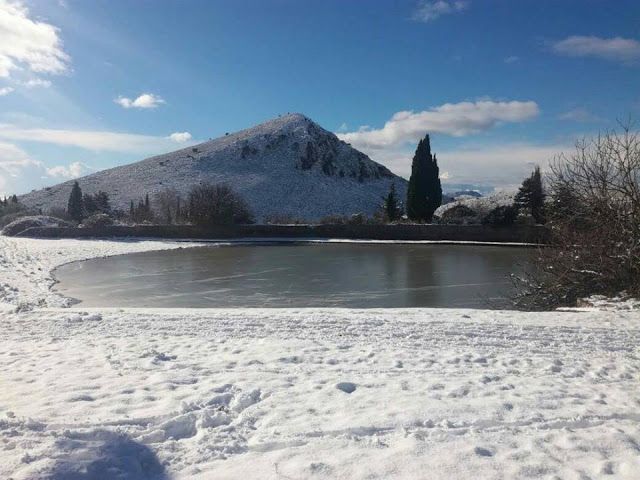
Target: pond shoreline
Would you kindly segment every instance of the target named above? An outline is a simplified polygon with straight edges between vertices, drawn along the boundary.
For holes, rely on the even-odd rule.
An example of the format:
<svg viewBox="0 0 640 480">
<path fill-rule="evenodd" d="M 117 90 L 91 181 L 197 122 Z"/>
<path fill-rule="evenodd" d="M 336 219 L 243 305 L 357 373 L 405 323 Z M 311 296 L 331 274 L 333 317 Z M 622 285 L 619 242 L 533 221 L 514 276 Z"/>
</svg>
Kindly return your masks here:
<svg viewBox="0 0 640 480">
<path fill-rule="evenodd" d="M 527 226 L 495 227 L 480 225 L 436 225 L 405 224 L 401 225 L 223 225 L 207 228 L 185 225 L 159 225 L 109 226 L 85 228 L 61 228 L 39 227 L 29 229 L 18 235 L 23 237 L 44 238 L 144 238 L 209 240 L 252 239 L 290 240 L 295 239 L 308 241 L 313 240 L 350 240 L 411 241 L 465 242 L 500 244 L 545 244 L 549 237 L 549 230 L 543 226 Z"/>
</svg>

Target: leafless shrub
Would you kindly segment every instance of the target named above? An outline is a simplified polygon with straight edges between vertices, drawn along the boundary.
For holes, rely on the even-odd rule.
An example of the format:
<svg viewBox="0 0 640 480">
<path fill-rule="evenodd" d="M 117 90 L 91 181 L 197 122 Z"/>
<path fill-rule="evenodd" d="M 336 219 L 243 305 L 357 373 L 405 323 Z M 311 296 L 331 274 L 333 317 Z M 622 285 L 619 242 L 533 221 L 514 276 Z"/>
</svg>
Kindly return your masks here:
<svg viewBox="0 0 640 480">
<path fill-rule="evenodd" d="M 522 292 L 516 300 L 518 306 L 528 309 L 544 309 L 575 305 L 578 300 L 595 294 L 614 295 L 624 291 L 636 297 L 640 296 L 640 138 L 631 123 L 621 124 L 622 134 L 611 131 L 592 139 L 579 141 L 573 154 L 569 156 L 561 155 L 551 163 L 547 181 L 552 201 L 549 210 L 549 227 L 552 235 L 549 246 L 540 250 L 532 266 L 525 276 L 515 279 Z"/>
<path fill-rule="evenodd" d="M 216 185 L 207 183 L 203 183 L 194 187 L 191 191 L 189 197 L 189 219 L 193 224 L 204 226 L 213 225 L 236 224 L 245 224 L 254 223 L 254 216 L 247 202 L 227 185 L 223 184 Z"/>
<path fill-rule="evenodd" d="M 168 188 L 155 195 L 152 202 L 153 209 L 156 214 L 156 218 L 161 222 L 168 224 L 179 224 L 184 222 L 186 205 L 185 206 L 179 191 L 174 188 Z"/>
</svg>

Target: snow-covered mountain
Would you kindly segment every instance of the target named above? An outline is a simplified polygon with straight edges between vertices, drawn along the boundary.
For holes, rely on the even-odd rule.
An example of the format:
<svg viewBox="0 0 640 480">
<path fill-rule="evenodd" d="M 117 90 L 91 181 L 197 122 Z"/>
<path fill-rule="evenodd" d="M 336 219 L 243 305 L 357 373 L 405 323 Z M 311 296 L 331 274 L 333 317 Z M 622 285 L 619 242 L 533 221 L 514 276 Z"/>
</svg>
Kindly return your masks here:
<svg viewBox="0 0 640 480">
<path fill-rule="evenodd" d="M 226 183 L 245 197 L 252 207 L 259 221 L 269 214 L 282 214 L 312 220 L 331 214 L 375 213 L 393 181 L 401 199 L 406 197 L 407 181 L 397 176 L 301 114 L 289 114 L 260 124 L 256 126 L 197 145 L 130 164 L 98 172 L 78 179 L 83 192 L 94 193 L 100 190 L 109 193 L 113 207 L 127 211 L 131 200 L 136 202 L 148 193 L 150 198 L 167 188 L 176 188 L 186 196 L 192 186 L 201 182 Z M 66 207 L 73 181 L 69 181 L 24 195 L 19 199 L 26 205 L 47 210 L 53 207 Z"/>
</svg>

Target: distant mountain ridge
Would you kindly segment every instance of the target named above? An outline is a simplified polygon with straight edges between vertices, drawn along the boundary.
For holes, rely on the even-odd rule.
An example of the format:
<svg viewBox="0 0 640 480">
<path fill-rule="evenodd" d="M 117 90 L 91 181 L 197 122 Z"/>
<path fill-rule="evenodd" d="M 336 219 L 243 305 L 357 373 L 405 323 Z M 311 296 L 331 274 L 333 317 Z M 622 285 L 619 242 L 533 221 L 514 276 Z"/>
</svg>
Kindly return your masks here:
<svg viewBox="0 0 640 480">
<path fill-rule="evenodd" d="M 94 173 L 78 179 L 83 192 L 94 193 L 100 190 L 108 192 L 113 207 L 128 210 L 131 199 L 135 202 L 149 193 L 150 198 L 168 188 L 177 188 L 185 198 L 191 187 L 199 182 L 226 183 L 246 198 L 260 222 L 268 214 L 290 215 L 297 218 L 314 220 L 330 214 L 374 213 L 379 207 L 391 184 L 395 183 L 400 199 L 406 198 L 407 181 L 344 142 L 302 114 L 289 114 L 265 122 L 250 128 L 193 146 L 133 163 Z M 23 195 L 19 199 L 26 205 L 46 210 L 54 207 L 65 208 L 74 180 Z"/>
</svg>

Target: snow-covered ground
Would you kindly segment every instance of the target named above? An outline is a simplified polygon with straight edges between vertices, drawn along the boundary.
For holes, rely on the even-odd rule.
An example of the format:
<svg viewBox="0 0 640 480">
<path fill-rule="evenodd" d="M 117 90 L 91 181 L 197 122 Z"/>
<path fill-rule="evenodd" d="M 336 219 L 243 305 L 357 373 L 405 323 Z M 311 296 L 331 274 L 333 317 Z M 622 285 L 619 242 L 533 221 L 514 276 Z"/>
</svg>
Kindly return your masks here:
<svg viewBox="0 0 640 480">
<path fill-rule="evenodd" d="M 527 314 L 515 312 L 423 309 L 403 310 L 252 310 L 100 309 L 63 308 L 65 301 L 49 291 L 52 267 L 77 259 L 186 245 L 159 241 L 36 240 L 0 237 L 0 271 L 5 305 L 0 334 L 0 478 L 274 478 L 640 478 L 640 312 L 632 310 L 597 310 Z"/>
</svg>

